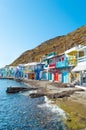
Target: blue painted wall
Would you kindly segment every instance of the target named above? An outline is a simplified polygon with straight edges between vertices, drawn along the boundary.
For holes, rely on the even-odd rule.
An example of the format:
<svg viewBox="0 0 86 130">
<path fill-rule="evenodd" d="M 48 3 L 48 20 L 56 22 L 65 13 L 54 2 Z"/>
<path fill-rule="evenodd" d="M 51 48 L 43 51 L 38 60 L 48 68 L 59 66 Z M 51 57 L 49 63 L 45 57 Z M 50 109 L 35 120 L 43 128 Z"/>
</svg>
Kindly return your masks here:
<svg viewBox="0 0 86 130">
<path fill-rule="evenodd" d="M 68 60 L 66 60 L 62 61 L 56 62 L 56 68 L 63 68 L 68 67 Z"/>
<path fill-rule="evenodd" d="M 44 66 L 44 64 L 37 64 L 35 67 L 34 72 L 35 70 L 35 78 L 36 80 L 40 80 L 41 79 L 40 74 L 42 70 L 43 72 Z"/>
<path fill-rule="evenodd" d="M 68 72 L 62 72 L 62 82 L 64 83 L 68 83 L 69 81 L 69 79 Z"/>
</svg>

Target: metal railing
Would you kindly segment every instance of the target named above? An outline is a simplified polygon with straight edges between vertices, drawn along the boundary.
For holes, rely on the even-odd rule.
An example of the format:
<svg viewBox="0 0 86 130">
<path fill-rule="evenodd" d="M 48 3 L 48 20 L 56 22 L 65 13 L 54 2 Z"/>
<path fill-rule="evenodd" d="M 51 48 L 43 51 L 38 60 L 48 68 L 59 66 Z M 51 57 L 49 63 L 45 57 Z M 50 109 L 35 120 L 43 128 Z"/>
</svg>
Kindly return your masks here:
<svg viewBox="0 0 86 130">
<path fill-rule="evenodd" d="M 68 66 L 75 66 L 77 64 L 77 60 L 75 59 L 71 59 L 69 60 L 68 61 Z"/>
</svg>

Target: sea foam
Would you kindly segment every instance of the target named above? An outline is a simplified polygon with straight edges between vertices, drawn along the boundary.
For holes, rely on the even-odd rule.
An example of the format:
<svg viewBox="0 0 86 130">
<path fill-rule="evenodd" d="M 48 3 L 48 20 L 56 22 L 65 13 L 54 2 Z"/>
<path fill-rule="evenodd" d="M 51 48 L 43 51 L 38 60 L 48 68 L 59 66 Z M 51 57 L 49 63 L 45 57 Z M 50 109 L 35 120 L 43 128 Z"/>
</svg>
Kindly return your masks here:
<svg viewBox="0 0 86 130">
<path fill-rule="evenodd" d="M 64 111 L 59 107 L 57 105 L 53 104 L 53 101 L 49 100 L 45 95 L 44 98 L 44 102 L 46 103 L 39 105 L 38 106 L 38 107 L 47 109 L 49 111 L 50 113 L 50 111 L 63 118 L 66 118 L 66 115 L 65 111 Z"/>
</svg>

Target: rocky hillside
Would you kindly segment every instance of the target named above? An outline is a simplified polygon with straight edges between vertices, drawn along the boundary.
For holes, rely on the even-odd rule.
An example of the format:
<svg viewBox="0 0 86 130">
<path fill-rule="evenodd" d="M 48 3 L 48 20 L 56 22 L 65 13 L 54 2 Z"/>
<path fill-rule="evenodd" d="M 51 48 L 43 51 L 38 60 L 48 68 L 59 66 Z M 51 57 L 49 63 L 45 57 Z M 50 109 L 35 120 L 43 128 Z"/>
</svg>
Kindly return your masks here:
<svg viewBox="0 0 86 130">
<path fill-rule="evenodd" d="M 66 35 L 56 37 L 46 41 L 42 43 L 38 46 L 35 48 L 31 50 L 28 50 L 18 57 L 11 65 L 16 65 L 24 63 L 32 62 L 36 61 L 40 61 L 40 58 L 45 54 L 47 54 L 53 51 L 57 52 L 57 54 L 59 54 L 72 47 L 76 45 L 83 44 L 81 45 L 86 45 L 86 26 L 81 26 L 83 27 L 79 28 L 76 30 Z"/>
</svg>

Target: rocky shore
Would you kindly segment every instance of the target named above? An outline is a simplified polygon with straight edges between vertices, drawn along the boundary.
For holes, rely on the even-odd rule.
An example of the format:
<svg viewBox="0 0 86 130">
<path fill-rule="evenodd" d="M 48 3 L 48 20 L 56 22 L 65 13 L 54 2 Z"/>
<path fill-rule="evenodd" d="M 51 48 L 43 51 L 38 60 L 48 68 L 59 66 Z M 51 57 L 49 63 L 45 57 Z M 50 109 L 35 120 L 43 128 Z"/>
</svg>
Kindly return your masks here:
<svg viewBox="0 0 86 130">
<path fill-rule="evenodd" d="M 24 83 L 28 86 L 25 91 L 25 87 L 24 89 L 23 87 L 21 91 L 24 95 L 29 96 L 32 98 L 36 98 L 42 96 L 47 96 L 48 99 L 54 102 L 52 102 L 52 103 L 58 106 L 63 109 L 66 113 L 67 114 L 67 118 L 68 119 L 64 120 L 65 124 L 69 127 L 70 130 L 86 130 L 86 91 L 82 89 L 76 88 L 75 86 L 68 84 L 59 83 L 55 82 L 44 81 L 30 80 L 23 80 Z M 20 92 L 20 87 L 19 90 Z M 31 94 L 30 92 L 31 90 Z"/>
<path fill-rule="evenodd" d="M 69 84 L 65 84 L 52 82 L 47 81 L 43 81 L 27 80 L 22 81 L 24 82 L 29 86 L 34 88 L 38 88 L 39 89 L 34 92 L 33 90 L 31 94 L 30 95 L 29 91 L 22 93 L 26 95 L 26 96 L 30 96 L 32 98 L 36 98 L 42 96 L 46 96 L 51 100 L 53 101 L 53 104 L 57 105 L 61 108 L 67 113 L 67 118 L 68 116 L 67 120 L 64 120 L 65 124 L 69 127 L 70 130 L 86 130 L 86 91 L 82 89 L 76 88 L 74 88 L 76 87 Z"/>
</svg>

